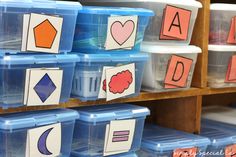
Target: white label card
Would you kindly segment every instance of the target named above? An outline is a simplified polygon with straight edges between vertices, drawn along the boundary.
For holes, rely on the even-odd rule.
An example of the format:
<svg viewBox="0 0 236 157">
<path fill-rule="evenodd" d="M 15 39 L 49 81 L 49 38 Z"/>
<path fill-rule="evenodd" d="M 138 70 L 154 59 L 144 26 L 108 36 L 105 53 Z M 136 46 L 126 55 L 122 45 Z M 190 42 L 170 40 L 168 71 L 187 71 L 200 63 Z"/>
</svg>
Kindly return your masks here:
<svg viewBox="0 0 236 157">
<path fill-rule="evenodd" d="M 136 38 L 137 30 L 138 16 L 111 16 L 108 18 L 107 35 L 105 45 L 104 45 L 106 50 L 123 49 L 130 49 L 134 47 Z"/>
<path fill-rule="evenodd" d="M 32 13 L 30 14 L 25 14 L 23 17 L 23 27 L 22 42 L 22 46 L 21 50 L 24 51 L 42 52 L 51 53 L 59 53 L 59 48 L 62 29 L 63 19 L 62 17 L 54 16 L 39 14 Z"/>
<path fill-rule="evenodd" d="M 51 68 L 39 69 L 35 68 L 37 69 L 28 69 L 26 70 L 24 100 L 24 104 L 28 106 L 49 105 L 54 105 L 59 104 L 61 92 L 63 75 L 63 71 L 58 68 Z"/>
<path fill-rule="evenodd" d="M 106 130 L 104 147 L 104 151 L 103 155 L 105 156 L 118 154 L 120 153 L 124 153 L 129 151 L 132 145 L 134 134 L 136 121 L 133 119 L 129 120 L 120 120 L 112 121 L 106 126 Z"/>
<path fill-rule="evenodd" d="M 106 85 L 107 97 L 107 101 L 127 96 L 135 93 L 135 63 L 131 63 L 133 64 L 129 64 L 113 68 L 110 68 L 106 69 Z"/>
<path fill-rule="evenodd" d="M 114 68 L 111 66 L 104 66 L 103 69 L 101 81 L 100 86 L 98 97 L 99 99 L 104 98 L 108 97 L 107 96 L 106 91 L 106 69 L 110 68 Z"/>
<path fill-rule="evenodd" d="M 32 129 L 30 129 L 27 131 L 26 150 L 25 157 L 55 157 L 60 155 L 61 147 L 61 124 L 59 123 L 51 125 L 36 128 Z"/>
</svg>

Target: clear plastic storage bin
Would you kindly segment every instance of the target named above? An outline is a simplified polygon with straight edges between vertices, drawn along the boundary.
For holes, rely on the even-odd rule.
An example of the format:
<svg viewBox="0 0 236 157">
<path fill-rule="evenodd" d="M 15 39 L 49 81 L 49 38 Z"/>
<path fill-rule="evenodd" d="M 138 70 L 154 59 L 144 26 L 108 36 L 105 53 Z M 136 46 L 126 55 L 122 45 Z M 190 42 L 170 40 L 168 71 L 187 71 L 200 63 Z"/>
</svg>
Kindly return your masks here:
<svg viewBox="0 0 236 157">
<path fill-rule="evenodd" d="M 141 51 L 146 53 L 149 54 L 150 58 L 148 62 L 145 67 L 144 74 L 144 76 L 142 84 L 142 90 L 148 91 L 151 92 L 162 92 L 172 90 L 180 90 L 189 89 L 191 85 L 193 75 L 195 66 L 197 59 L 198 53 L 201 53 L 201 49 L 199 47 L 193 46 L 163 46 L 159 46 L 148 44 L 143 44 L 141 48 Z M 169 68 L 169 63 L 171 60 L 173 56 L 175 56 L 186 59 L 192 61 L 192 63 L 189 72 L 183 72 L 187 74 L 187 79 L 183 78 L 185 77 L 180 77 L 180 81 L 185 79 L 185 83 L 184 86 L 180 87 L 170 88 L 166 86 L 166 82 L 165 81 L 167 77 L 167 73 L 170 72 L 171 74 L 171 68 Z M 176 68 L 176 70 L 173 74 L 173 78 L 175 73 L 177 74 L 177 72 L 183 70 L 181 71 L 185 70 L 181 68 Z M 179 67 L 178 63 L 176 61 L 176 67 Z M 186 64 L 186 68 L 187 66 L 189 67 L 190 66 Z M 177 83 L 179 85 L 178 80 Z M 177 77 L 179 78 L 179 76 L 176 76 Z"/>
<path fill-rule="evenodd" d="M 125 153 L 127 154 L 123 154 L 111 156 L 112 157 L 139 157 L 134 153 Z"/>
<path fill-rule="evenodd" d="M 235 125 L 235 129 L 236 127 L 236 109 L 233 107 L 214 106 L 209 106 L 211 107 L 207 107 L 203 108 L 203 110 L 202 117 L 209 120 L 213 120 L 219 122 Z"/>
<path fill-rule="evenodd" d="M 155 44 L 168 45 L 187 45 L 190 43 L 194 26 L 197 17 L 198 11 L 198 9 L 202 7 L 202 5 L 200 2 L 193 0 L 189 1 L 171 0 L 157 0 L 159 1 L 153 0 L 98 0 L 100 1 L 92 0 L 85 0 L 87 1 L 80 0 L 80 2 L 84 5 L 95 5 L 108 6 L 125 7 L 140 8 L 144 8 L 149 9 L 154 11 L 155 15 L 151 20 L 150 24 L 149 24 L 145 33 L 144 40 L 145 41 L 154 42 Z M 165 39 L 160 39 L 160 32 L 162 31 L 161 26 L 162 28 L 162 21 L 165 17 L 164 15 L 164 11 L 167 5 L 176 7 L 185 10 L 189 10 L 191 13 L 188 30 L 187 31 L 187 36 L 186 40 L 172 39 L 171 40 Z M 180 23 L 182 28 L 184 28 L 184 25 L 183 27 L 180 21 Z M 180 14 L 180 18 L 182 22 L 181 16 Z"/>
<path fill-rule="evenodd" d="M 125 153 L 116 155 L 112 155 L 108 157 L 138 157 L 135 153 L 131 152 L 132 153 Z M 70 155 L 70 157 L 78 157 L 78 155 Z M 83 156 L 81 157 L 85 157 L 87 156 Z"/>
<path fill-rule="evenodd" d="M 156 126 L 152 125 L 146 125 L 144 129 L 142 144 L 141 149 L 137 154 L 141 157 L 166 157 L 187 155 L 183 153 L 185 152 L 191 156 L 201 157 L 202 155 L 200 154 L 205 153 L 207 147 L 210 143 L 210 139 L 196 135 L 175 130 Z"/>
<path fill-rule="evenodd" d="M 208 146 L 207 151 L 206 157 L 221 157 L 230 156 L 234 154 L 236 141 L 236 136 L 235 132 L 236 130 L 234 126 L 234 128 L 230 128 L 230 126 L 227 126 L 227 124 L 220 123 L 215 121 L 207 120 L 202 120 L 201 127 L 201 131 L 200 135 L 209 138 L 211 141 L 211 145 Z"/>
<path fill-rule="evenodd" d="M 59 48 L 59 52 L 70 52 L 72 48 L 76 20 L 78 12 L 82 7 L 78 2 L 53 1 L 49 0 L 20 0 L 22 1 L 16 0 L 2 0 L 0 4 L 0 10 L 1 8 L 0 14 L 1 18 L 0 23 L 0 51 L 8 51 L 12 52 L 13 51 L 17 52 L 21 51 L 22 39 L 24 20 L 23 22 L 24 15 L 33 13 L 45 15 L 56 16 L 63 18 L 63 22 L 61 32 L 60 43 Z"/>
<path fill-rule="evenodd" d="M 7 55 L 0 57 L 0 83 L 1 81 L 0 90 L 0 106 L 4 108 L 8 108 L 22 106 L 24 105 L 24 93 L 26 89 L 26 79 L 29 78 L 27 74 L 27 69 L 47 69 L 45 68 L 54 69 L 59 69 L 63 71 L 61 85 L 60 102 L 66 102 L 70 97 L 73 77 L 74 73 L 75 63 L 78 59 L 77 55 L 65 55 L 61 54 L 57 55 L 39 55 L 33 54 L 31 55 Z M 45 75 L 43 75 L 47 77 L 42 77 L 41 81 L 38 81 L 38 86 L 50 87 L 57 86 L 56 81 L 48 74 L 49 78 Z M 50 90 L 52 95 L 52 93 L 59 87 L 55 87 L 55 89 Z M 42 95 L 45 99 L 42 100 L 47 100 L 47 96 Z M 50 80 L 46 84 L 43 80 Z M 51 95 L 48 95 L 49 100 Z M 40 93 L 40 87 L 38 92 Z M 41 98 L 40 95 L 37 96 Z M 36 79 L 31 79 L 34 80 Z"/>
<path fill-rule="evenodd" d="M 233 20 L 236 15 L 236 5 L 234 4 L 215 3 L 214 3 L 210 5 L 210 29 L 209 40 L 209 44 L 216 45 L 235 45 L 236 43 L 236 42 L 233 41 L 235 40 L 228 40 L 230 36 L 230 31 L 232 27 L 234 27 L 234 20 Z M 235 37 L 231 38 L 233 39 Z M 235 33 L 234 29 L 233 30 Z"/>
<path fill-rule="evenodd" d="M 122 54 L 124 55 L 116 54 L 81 54 L 77 55 L 80 57 L 80 62 L 77 63 L 73 82 L 72 92 L 72 96 L 80 99 L 83 101 L 94 100 L 98 99 L 99 89 L 100 91 L 100 85 L 102 77 L 103 67 L 106 66 L 112 66 L 116 67 L 117 66 L 124 65 L 132 63 L 135 63 L 135 94 L 129 95 L 131 96 L 135 96 L 139 95 L 141 87 L 141 84 L 143 76 L 144 67 L 148 59 L 148 55 L 139 53 L 135 54 Z"/>
<path fill-rule="evenodd" d="M 138 16 L 138 18 L 135 42 L 133 47 L 129 47 L 112 50 L 107 50 L 107 52 L 124 52 L 122 51 L 136 52 L 140 51 L 140 45 L 143 40 L 144 34 L 147 26 L 149 22 L 149 18 L 155 14 L 150 10 L 138 8 L 133 9 L 131 8 L 127 8 L 105 7 L 98 7 L 92 6 L 90 7 L 83 7 L 83 10 L 79 11 L 77 21 L 75 34 L 74 41 L 73 51 L 77 51 L 83 53 L 98 53 L 105 50 L 105 45 L 107 36 L 108 18 L 115 16 Z M 119 39 L 114 35 L 115 39 L 122 45 L 126 42 L 120 39 Z M 127 21 L 122 24 L 125 30 L 125 24 Z M 122 32 L 122 29 L 120 33 L 124 36 Z"/>
<path fill-rule="evenodd" d="M 61 127 L 61 142 L 60 155 L 57 157 L 68 157 L 70 154 L 73 134 L 73 130 L 75 121 L 79 116 L 77 112 L 72 110 L 66 109 L 59 109 L 55 110 L 43 111 L 25 112 L 14 114 L 8 114 L 0 116 L 0 141 L 1 145 L 0 150 L 0 157 L 26 157 L 27 148 L 27 143 L 28 145 L 31 139 L 26 137 L 30 135 L 28 133 L 31 129 L 35 129 L 60 123 Z M 51 150 L 52 147 L 47 143 L 46 147 Z M 58 137 L 57 139 L 54 139 L 54 142 L 60 142 Z M 47 140 L 50 140 L 50 133 Z"/>
<path fill-rule="evenodd" d="M 230 62 L 231 57 L 235 55 L 236 55 L 236 46 L 232 46 L 216 45 L 209 45 L 208 50 L 209 48 L 208 67 L 208 86 L 214 88 L 232 87 L 236 87 L 236 83 L 230 82 L 225 82 L 226 78 L 228 66 Z"/>
<path fill-rule="evenodd" d="M 131 143 L 129 150 L 125 150 L 123 153 L 129 152 L 131 153 L 136 151 L 140 148 L 143 130 L 144 123 L 146 116 L 150 114 L 150 112 L 147 107 L 142 107 L 133 105 L 125 104 L 115 104 L 111 105 L 100 105 L 88 107 L 78 108 L 77 110 L 80 115 L 80 117 L 76 122 L 74 133 L 73 143 L 72 150 L 72 155 L 79 157 L 102 157 L 105 152 L 109 152 L 108 147 L 112 146 L 107 139 L 111 137 L 115 137 L 114 133 L 116 132 L 129 131 L 129 139 Z M 127 148 L 127 143 L 123 143 L 122 141 L 117 141 L 115 146 L 113 144 L 113 152 L 117 153 L 122 153 L 122 152 L 116 150 L 124 150 L 123 146 Z M 132 131 L 132 129 L 126 127 L 131 127 L 132 124 L 126 124 L 125 120 L 126 121 L 131 121 L 135 121 L 135 126 Z M 123 124 L 117 128 L 113 128 L 117 122 Z M 117 148 L 117 145 L 122 146 L 122 148 Z M 108 129 L 110 134 L 108 136 Z M 133 132 L 133 139 L 131 136 Z M 110 132 L 113 130 L 114 132 Z M 122 128 L 125 127 L 126 129 Z"/>
</svg>

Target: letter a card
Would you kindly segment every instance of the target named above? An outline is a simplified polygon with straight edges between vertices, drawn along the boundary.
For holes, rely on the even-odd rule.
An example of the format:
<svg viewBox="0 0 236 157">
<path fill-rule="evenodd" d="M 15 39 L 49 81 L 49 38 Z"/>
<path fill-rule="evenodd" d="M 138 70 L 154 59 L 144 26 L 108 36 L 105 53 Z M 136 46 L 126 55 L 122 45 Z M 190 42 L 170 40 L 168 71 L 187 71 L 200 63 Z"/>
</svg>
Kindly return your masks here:
<svg viewBox="0 0 236 157">
<path fill-rule="evenodd" d="M 231 57 L 229 62 L 228 67 L 226 74 L 225 82 L 234 83 L 236 83 L 236 55 L 235 55 Z"/>
<path fill-rule="evenodd" d="M 162 26 L 160 34 L 160 40 L 187 40 L 191 16 L 191 12 L 192 11 L 181 8 L 180 8 L 173 6 L 167 5 L 165 9 L 164 10 L 162 24 Z"/>
<path fill-rule="evenodd" d="M 36 128 L 27 130 L 27 134 L 26 147 L 25 157 L 55 157 L 60 155 L 61 149 L 61 124 L 59 123 L 51 125 Z"/>
<path fill-rule="evenodd" d="M 174 88 L 175 85 L 176 87 L 177 88 L 183 88 L 186 86 L 188 78 L 193 62 L 193 60 L 188 58 L 185 58 L 180 56 L 172 55 L 170 60 L 169 63 L 167 70 L 166 76 L 164 81 L 165 87 L 166 88 Z"/>
<path fill-rule="evenodd" d="M 106 50 L 125 49 L 130 49 L 134 47 L 136 38 L 137 31 L 138 17 L 139 16 L 112 16 L 108 18 L 107 35 L 105 45 L 104 45 Z"/>
<path fill-rule="evenodd" d="M 135 64 L 133 63 L 131 64 L 123 65 L 118 67 L 106 69 L 106 85 L 107 97 L 107 101 L 113 100 L 114 99 L 119 98 L 130 95 L 135 93 Z"/>
</svg>

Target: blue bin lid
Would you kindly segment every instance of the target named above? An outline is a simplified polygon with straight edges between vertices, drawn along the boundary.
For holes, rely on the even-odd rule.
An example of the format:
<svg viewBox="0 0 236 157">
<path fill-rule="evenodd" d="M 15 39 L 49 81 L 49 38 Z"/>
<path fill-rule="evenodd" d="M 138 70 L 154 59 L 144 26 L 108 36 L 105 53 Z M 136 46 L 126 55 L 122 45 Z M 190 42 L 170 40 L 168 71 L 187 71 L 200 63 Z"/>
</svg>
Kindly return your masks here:
<svg viewBox="0 0 236 157">
<path fill-rule="evenodd" d="M 145 107 L 138 106 L 127 104 L 113 104 L 111 105 L 99 105 L 87 107 L 78 108 L 76 109 L 78 112 L 80 116 L 79 120 L 89 122 L 98 122 L 115 120 L 122 119 L 135 118 L 139 117 L 143 117 L 149 115 L 150 113 L 149 109 Z"/>
<path fill-rule="evenodd" d="M 78 11 L 78 10 L 82 9 L 82 7 L 80 3 L 78 2 L 59 1 L 47 0 L 0 0 L 0 7 L 7 7 L 24 8 L 40 8 L 55 9 L 70 10 L 74 10 Z"/>
<path fill-rule="evenodd" d="M 154 16 L 154 12 L 151 10 L 140 8 L 134 8 L 118 7 L 110 7 L 94 6 L 84 6 L 82 10 L 79 11 L 79 13 L 93 14 L 110 15 L 130 15 L 147 16 Z"/>
<path fill-rule="evenodd" d="M 16 113 L 10 114 L 0 115 L 0 129 L 3 130 L 9 130 L 26 128 L 30 127 L 34 127 L 52 124 L 54 123 L 58 123 L 67 121 L 71 121 L 76 119 L 79 118 L 79 114 L 75 111 L 70 109 L 54 109 L 56 110 L 38 111 L 32 111 L 28 112 Z"/>
<path fill-rule="evenodd" d="M 78 54 L 79 58 L 80 58 L 80 62 L 124 62 L 141 61 L 147 61 L 149 57 L 149 55 L 144 53 L 140 53 L 124 54 L 121 53 L 117 54 L 108 54 L 101 53 L 103 54 L 98 53 L 100 54 Z"/>
<path fill-rule="evenodd" d="M 216 147 L 221 146 L 229 145 L 232 144 L 236 144 L 236 133 L 235 135 L 236 129 L 234 125 L 234 127 L 230 125 L 214 121 L 208 120 L 203 119 L 201 125 L 201 135 L 207 137 L 211 140 L 211 145 Z"/>
<path fill-rule="evenodd" d="M 133 152 L 129 153 L 124 153 L 116 155 L 109 156 L 112 157 L 137 157 L 137 155 Z"/>
<path fill-rule="evenodd" d="M 172 151 L 179 148 L 183 148 L 200 147 L 206 146 L 210 144 L 210 142 L 208 138 L 203 137 L 184 132 L 166 128 L 153 125 L 147 124 L 144 129 L 142 144 L 142 148 L 147 150 L 151 150 L 156 152 L 171 151 Z"/>
<path fill-rule="evenodd" d="M 37 54 L 33 55 L 33 54 L 30 55 L 16 54 L 12 55 L 6 55 L 0 56 L 0 65 L 4 65 L 9 64 L 14 65 L 31 64 L 39 64 L 56 63 L 66 63 L 75 62 L 79 61 L 79 59 L 77 55 L 69 54 L 56 54 L 58 55 L 53 54 L 49 54 L 41 55 Z"/>
</svg>

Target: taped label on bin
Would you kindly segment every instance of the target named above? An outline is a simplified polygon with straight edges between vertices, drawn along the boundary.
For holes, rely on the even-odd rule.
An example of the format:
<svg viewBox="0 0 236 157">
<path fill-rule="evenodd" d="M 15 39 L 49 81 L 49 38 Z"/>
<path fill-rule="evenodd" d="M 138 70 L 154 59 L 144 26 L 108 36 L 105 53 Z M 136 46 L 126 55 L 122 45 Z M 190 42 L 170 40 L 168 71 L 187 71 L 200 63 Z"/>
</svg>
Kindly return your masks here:
<svg viewBox="0 0 236 157">
<path fill-rule="evenodd" d="M 225 157 L 232 157 L 236 156 L 236 144 L 234 144 L 232 145 L 226 146 L 225 151 Z"/>
<path fill-rule="evenodd" d="M 59 123 L 51 125 L 36 128 L 32 129 L 30 129 L 27 131 L 26 150 L 25 157 L 55 157 L 60 155 L 61 147 L 61 124 Z"/>
<path fill-rule="evenodd" d="M 117 67 L 103 67 L 103 73 L 100 85 L 99 94 L 99 98 L 106 98 L 107 100 L 108 101 L 119 98 L 127 96 L 135 93 L 135 63 L 131 63 L 133 64 L 122 65 Z"/>
<path fill-rule="evenodd" d="M 183 8 L 175 7 L 176 6 L 167 5 L 165 9 L 163 10 L 162 25 L 160 33 L 160 40 L 187 40 L 188 36 L 189 29 L 191 16 L 191 10 L 187 10 Z"/>
<path fill-rule="evenodd" d="M 103 155 L 106 156 L 118 154 L 128 152 L 131 148 L 133 141 L 133 140 L 135 129 L 136 120 L 134 119 L 130 119 L 132 120 L 121 120 L 111 121 L 109 125 L 108 123 L 106 127 L 105 141 L 104 146 L 104 150 Z"/>
<path fill-rule="evenodd" d="M 193 148 L 188 148 L 178 149 L 174 150 L 173 155 L 173 157 L 196 157 L 197 155 L 197 148 L 195 147 Z"/>
<path fill-rule="evenodd" d="M 61 92 L 62 84 L 63 72 L 64 71 L 58 68 L 49 68 L 39 69 L 35 68 L 37 69 L 27 69 L 26 71 L 25 82 L 24 103 L 24 104 L 28 106 L 49 105 L 54 105 L 59 104 Z"/>
<path fill-rule="evenodd" d="M 194 60 L 180 56 L 172 55 L 169 61 L 168 67 L 167 68 L 167 72 L 165 77 L 164 84 L 166 89 L 178 88 L 182 88 L 186 87 L 188 79 L 189 74 Z"/>
<path fill-rule="evenodd" d="M 232 44 L 236 44 L 236 17 L 234 17 L 231 19 L 231 23 L 228 35 L 227 42 L 227 43 Z"/>
<path fill-rule="evenodd" d="M 61 34 L 62 30 L 63 18 L 58 16 L 54 16 L 39 14 L 32 13 L 30 14 L 24 14 L 23 21 L 23 25 L 22 44 L 21 51 L 45 52 L 48 53 L 59 53 L 59 49 Z"/>
<path fill-rule="evenodd" d="M 226 74 L 225 82 L 228 83 L 236 83 L 236 55 L 235 55 L 231 57 L 228 64 L 228 68 Z"/>
<path fill-rule="evenodd" d="M 101 79 L 99 92 L 98 97 L 99 99 L 106 98 L 107 97 L 106 88 L 106 70 L 109 68 L 115 68 L 111 66 L 105 66 L 103 67 L 102 78 Z"/>
<path fill-rule="evenodd" d="M 104 45 L 106 50 L 125 49 L 132 49 L 135 45 L 136 36 L 137 32 L 138 16 L 110 16 L 108 19 L 107 33 L 105 45 Z"/>
</svg>

